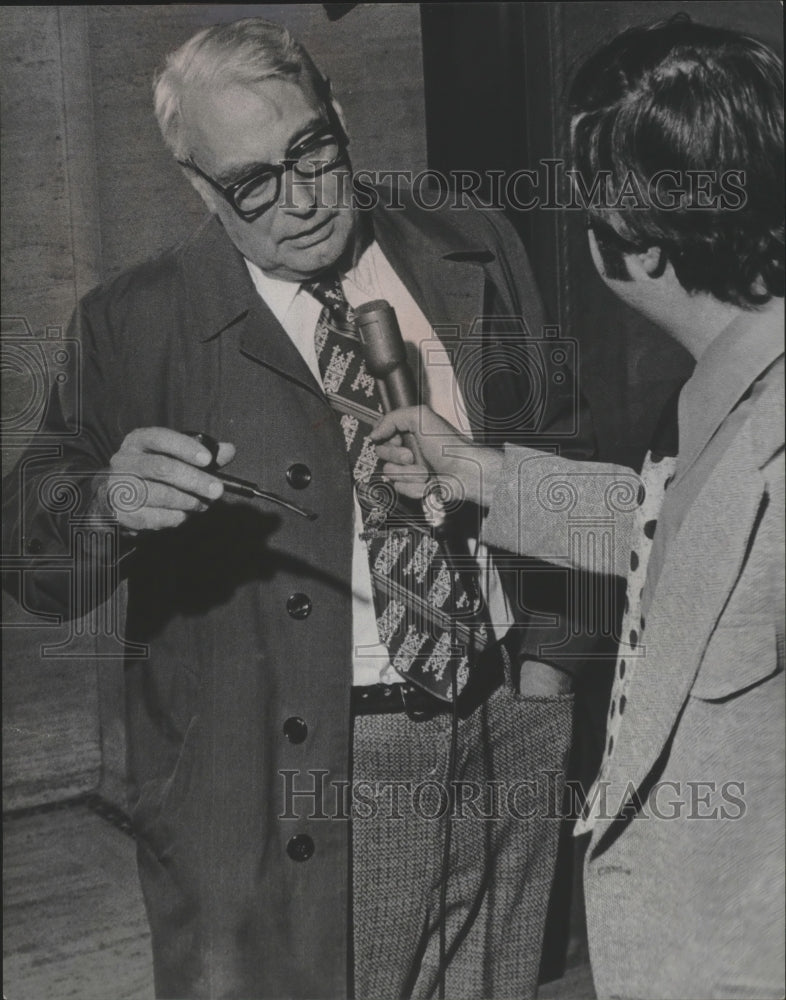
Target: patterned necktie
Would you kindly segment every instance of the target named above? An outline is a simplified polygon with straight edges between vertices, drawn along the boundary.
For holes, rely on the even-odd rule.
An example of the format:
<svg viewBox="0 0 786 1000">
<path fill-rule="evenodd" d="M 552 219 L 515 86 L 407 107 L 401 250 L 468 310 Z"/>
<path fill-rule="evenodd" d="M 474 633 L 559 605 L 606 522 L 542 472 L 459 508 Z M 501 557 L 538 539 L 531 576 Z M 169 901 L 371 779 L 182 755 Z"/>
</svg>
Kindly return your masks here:
<svg viewBox="0 0 786 1000">
<path fill-rule="evenodd" d="M 387 647 L 393 668 L 401 675 L 445 701 L 452 701 L 452 670 L 456 670 L 456 690 L 460 693 L 467 680 L 473 656 L 488 640 L 480 596 L 470 597 L 469 590 L 477 590 L 454 567 L 443 545 L 421 514 L 397 497 L 394 489 L 382 479 L 374 446 L 368 435 L 383 411 L 376 381 L 366 370 L 353 313 L 336 274 L 302 286 L 323 305 L 315 330 L 315 346 L 322 381 L 329 403 L 337 415 L 344 434 L 350 469 L 363 516 L 363 537 L 369 557 L 374 604 L 380 641 Z"/>
</svg>

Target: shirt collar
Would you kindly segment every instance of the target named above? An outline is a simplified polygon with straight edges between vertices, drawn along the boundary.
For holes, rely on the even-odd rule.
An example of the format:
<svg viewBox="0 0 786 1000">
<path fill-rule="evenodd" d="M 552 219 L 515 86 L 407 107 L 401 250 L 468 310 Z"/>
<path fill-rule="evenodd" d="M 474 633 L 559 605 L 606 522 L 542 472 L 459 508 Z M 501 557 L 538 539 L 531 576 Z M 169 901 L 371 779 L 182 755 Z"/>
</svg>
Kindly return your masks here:
<svg viewBox="0 0 786 1000">
<path fill-rule="evenodd" d="M 275 278 L 265 273 L 255 264 L 246 258 L 243 259 L 257 291 L 276 318 L 281 322 L 288 312 L 300 289 L 300 283 Z"/>
<path fill-rule="evenodd" d="M 379 259 L 382 253 L 380 248 L 376 241 L 372 240 L 365 248 L 357 262 L 347 272 L 344 277 L 362 293 L 369 292 L 378 285 L 378 277 Z"/>
<path fill-rule="evenodd" d="M 756 380 L 783 352 L 783 300 L 774 299 L 764 310 L 743 312 L 725 327 L 699 358 L 693 373 L 681 392 L 679 403 L 680 473 L 684 472 L 696 459 L 724 420 Z"/>
<path fill-rule="evenodd" d="M 257 291 L 279 321 L 286 316 L 296 297 L 302 290 L 302 285 L 297 282 L 283 280 L 271 276 L 245 257 L 244 261 Z M 362 292 L 374 288 L 380 251 L 377 243 L 373 240 L 365 248 L 359 259 L 342 277 L 349 281 Z"/>
</svg>

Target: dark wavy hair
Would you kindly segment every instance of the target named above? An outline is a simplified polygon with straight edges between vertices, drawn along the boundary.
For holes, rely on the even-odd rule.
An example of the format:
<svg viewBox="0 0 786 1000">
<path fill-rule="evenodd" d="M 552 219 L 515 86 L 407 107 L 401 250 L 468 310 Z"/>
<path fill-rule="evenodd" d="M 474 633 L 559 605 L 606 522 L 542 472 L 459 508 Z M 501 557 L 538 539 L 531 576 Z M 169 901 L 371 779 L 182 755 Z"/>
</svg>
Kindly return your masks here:
<svg viewBox="0 0 786 1000">
<path fill-rule="evenodd" d="M 611 262 L 616 277 L 627 276 L 622 254 L 658 245 L 685 290 L 709 292 L 718 299 L 749 309 L 784 293 L 783 63 L 763 44 L 738 32 L 695 23 L 685 14 L 621 34 L 589 58 L 574 77 L 569 94 L 574 165 L 587 187 L 605 171 L 610 199 L 591 205 L 587 224 L 594 230 L 605 262 Z M 706 172 L 711 178 L 701 193 L 682 189 L 679 199 L 647 198 L 646 206 L 621 196 L 634 189 L 647 192 L 657 176 L 673 182 L 691 180 L 690 171 Z"/>
</svg>

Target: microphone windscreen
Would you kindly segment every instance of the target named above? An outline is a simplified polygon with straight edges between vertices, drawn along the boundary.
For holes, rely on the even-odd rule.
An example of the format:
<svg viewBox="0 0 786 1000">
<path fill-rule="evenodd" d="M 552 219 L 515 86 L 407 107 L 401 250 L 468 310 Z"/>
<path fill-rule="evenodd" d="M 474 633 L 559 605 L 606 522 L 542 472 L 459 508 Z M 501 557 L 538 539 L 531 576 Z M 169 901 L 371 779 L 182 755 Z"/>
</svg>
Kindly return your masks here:
<svg viewBox="0 0 786 1000">
<path fill-rule="evenodd" d="M 405 346 L 394 310 L 386 300 L 374 300 L 354 308 L 355 319 L 362 345 L 367 369 L 371 375 L 378 379 L 384 380 L 396 367 L 407 363 Z"/>
</svg>

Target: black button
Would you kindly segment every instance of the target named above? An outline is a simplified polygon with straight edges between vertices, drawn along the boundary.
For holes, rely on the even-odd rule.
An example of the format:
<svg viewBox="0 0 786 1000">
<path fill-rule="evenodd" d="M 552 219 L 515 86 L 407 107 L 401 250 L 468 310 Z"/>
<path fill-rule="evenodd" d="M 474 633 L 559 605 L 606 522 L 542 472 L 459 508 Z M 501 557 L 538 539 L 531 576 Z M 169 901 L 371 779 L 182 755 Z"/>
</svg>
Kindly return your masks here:
<svg viewBox="0 0 786 1000">
<path fill-rule="evenodd" d="M 308 860 L 313 855 L 315 847 L 312 838 L 306 834 L 299 834 L 294 836 L 288 841 L 286 849 L 289 856 L 292 860 L 300 862 Z"/>
<path fill-rule="evenodd" d="M 36 538 L 31 538 L 27 543 L 26 548 L 28 553 L 33 554 L 40 554 L 43 549 L 43 544 L 40 539 Z"/>
<path fill-rule="evenodd" d="M 301 744 L 306 738 L 308 733 L 308 729 L 307 725 L 303 719 L 299 717 L 291 717 L 286 719 L 283 725 L 283 731 L 288 741 L 294 744 Z"/>
<path fill-rule="evenodd" d="M 311 483 L 312 476 L 311 470 L 305 464 L 299 463 L 294 463 L 288 469 L 286 473 L 286 478 L 290 486 L 296 489 L 304 489 Z"/>
<path fill-rule="evenodd" d="M 286 606 L 288 614 L 293 618 L 299 620 L 305 619 L 311 613 L 312 607 L 312 602 L 308 595 L 301 593 L 294 593 L 288 598 Z"/>
</svg>

